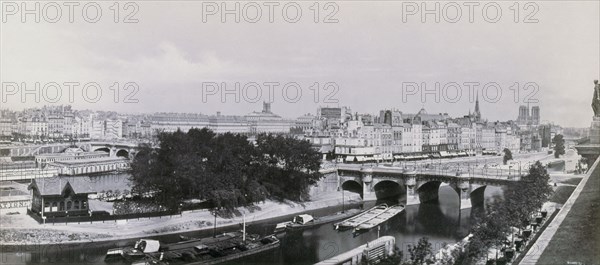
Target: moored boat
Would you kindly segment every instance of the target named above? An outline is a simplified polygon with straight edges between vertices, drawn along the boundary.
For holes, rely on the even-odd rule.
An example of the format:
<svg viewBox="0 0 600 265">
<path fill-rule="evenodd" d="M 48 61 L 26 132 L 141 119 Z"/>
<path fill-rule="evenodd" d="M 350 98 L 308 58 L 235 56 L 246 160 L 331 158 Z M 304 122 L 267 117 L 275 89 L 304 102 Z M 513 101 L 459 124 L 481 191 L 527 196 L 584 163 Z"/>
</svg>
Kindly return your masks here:
<svg viewBox="0 0 600 265">
<path fill-rule="evenodd" d="M 169 251 L 173 251 L 190 248 L 199 245 L 211 245 L 230 240 L 232 240 L 237 237 L 241 237 L 241 233 L 225 233 L 212 238 L 207 238 L 191 239 L 169 244 L 161 244 L 160 241 L 151 239 L 141 239 L 137 241 L 133 247 L 109 249 L 105 257 L 105 261 L 111 261 L 124 259 L 130 261 L 135 261 L 144 259 L 150 254 L 152 254 Z"/>
<path fill-rule="evenodd" d="M 352 229 L 364 222 L 373 218 L 384 212 L 388 208 L 387 204 L 381 204 L 374 207 L 346 220 L 334 224 L 334 228 L 339 231 L 347 230 Z"/>
<path fill-rule="evenodd" d="M 359 213 L 361 211 L 358 209 L 350 209 L 342 212 L 338 212 L 334 214 L 321 217 L 314 217 L 308 214 L 302 214 L 294 216 L 292 221 L 283 222 L 276 225 L 275 232 L 277 234 L 282 233 L 289 230 L 299 230 L 307 228 L 332 222 L 346 218 L 351 217 Z"/>
<path fill-rule="evenodd" d="M 117 248 L 108 250 L 105 256 L 105 261 L 110 261 L 124 259 L 131 261 L 139 260 L 144 258 L 147 254 L 152 253 L 157 253 L 160 249 L 160 243 L 158 240 L 146 239 L 139 239 L 133 247 Z"/>
<path fill-rule="evenodd" d="M 217 264 L 225 262 L 229 262 L 237 260 L 241 258 L 249 256 L 276 248 L 280 246 L 280 242 L 278 238 L 274 235 L 269 235 L 258 240 L 244 243 L 240 244 L 233 248 L 225 249 L 220 249 L 212 251 L 207 254 L 196 255 L 197 262 L 187 263 L 185 264 L 192 265 L 202 265 Z"/>
<path fill-rule="evenodd" d="M 379 214 L 369 219 L 365 220 L 361 223 L 355 226 L 354 231 L 356 232 L 368 230 L 388 220 L 404 210 L 404 206 L 400 205 L 396 205 L 389 207 Z"/>
<path fill-rule="evenodd" d="M 117 249 L 109 249 L 105 258 L 106 261 L 112 260 L 119 257 L 123 258 L 137 265 L 192 264 L 215 264 L 234 260 L 265 251 L 276 248 L 281 244 L 275 235 L 271 235 L 261 238 L 257 235 L 246 235 L 245 218 L 242 232 L 226 233 L 215 237 L 185 240 L 176 243 L 161 245 L 160 241 L 149 239 L 140 239 L 133 247 Z"/>
</svg>

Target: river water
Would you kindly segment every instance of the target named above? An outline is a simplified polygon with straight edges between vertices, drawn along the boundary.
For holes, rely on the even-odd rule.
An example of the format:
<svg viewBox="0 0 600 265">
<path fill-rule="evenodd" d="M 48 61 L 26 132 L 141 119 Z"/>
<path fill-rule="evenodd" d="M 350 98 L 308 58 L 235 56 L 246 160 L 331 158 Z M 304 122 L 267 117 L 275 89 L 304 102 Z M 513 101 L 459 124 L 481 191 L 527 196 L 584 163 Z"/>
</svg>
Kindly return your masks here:
<svg viewBox="0 0 600 265">
<path fill-rule="evenodd" d="M 481 211 L 484 206 L 475 206 L 470 209 L 459 210 L 458 196 L 454 190 L 447 186 L 441 186 L 439 192 L 439 201 L 435 203 L 426 203 L 406 207 L 404 211 L 381 225 L 380 229 L 375 229 L 357 236 L 353 235 L 351 231 L 338 232 L 334 229 L 332 224 L 325 224 L 309 229 L 288 234 L 284 237 L 280 248 L 261 253 L 230 264 L 311 264 L 332 257 L 373 240 L 380 236 L 389 235 L 395 237 L 397 246 L 407 255 L 407 246 L 416 243 L 421 237 L 427 237 L 433 246 L 434 250 L 438 250 L 446 243 L 454 243 L 465 237 L 468 233 L 473 221 L 472 212 Z M 121 241 L 74 244 L 59 244 L 43 246 L 3 247 L 0 258 L 0 264 L 106 264 L 103 259 L 107 249 L 132 245 L 136 240 L 119 240 Z M 276 223 L 291 220 L 290 215 L 249 224 L 247 229 L 249 233 L 265 235 L 272 233 Z M 95 180 L 107 190 L 118 186 L 121 190 L 127 185 L 124 175 L 104 175 Z M 307 212 L 315 216 L 321 216 L 331 214 L 342 210 L 340 206 Z M 497 194 L 502 194 L 502 188 L 497 186 L 488 186 L 485 191 L 484 198 L 490 198 Z M 205 231 L 184 233 L 184 235 L 196 237 L 207 237 L 212 235 L 212 230 Z M 178 235 L 152 237 L 168 243 L 178 241 Z M 360 205 L 346 206 L 346 208 L 353 207 L 361 207 L 366 209 L 380 202 L 371 201 Z M 237 227 L 217 229 L 217 233 L 237 230 Z M 393 198 L 402 202 L 405 198 Z M 125 263 L 109 263 L 113 264 L 127 264 Z"/>
</svg>

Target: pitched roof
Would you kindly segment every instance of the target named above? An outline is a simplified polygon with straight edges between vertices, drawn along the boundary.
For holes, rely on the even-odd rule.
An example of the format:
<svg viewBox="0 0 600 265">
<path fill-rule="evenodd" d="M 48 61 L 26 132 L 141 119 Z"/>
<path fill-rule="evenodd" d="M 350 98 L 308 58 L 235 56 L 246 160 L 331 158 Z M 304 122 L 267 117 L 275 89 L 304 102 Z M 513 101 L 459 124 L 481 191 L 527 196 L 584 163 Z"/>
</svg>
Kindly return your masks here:
<svg viewBox="0 0 600 265">
<path fill-rule="evenodd" d="M 69 185 L 76 194 L 81 194 L 96 193 L 97 191 L 92 187 L 93 181 L 88 177 L 51 177 L 49 178 L 42 178 L 34 179 L 30 185 L 29 185 L 28 189 L 37 189 L 42 196 L 49 195 L 61 195 L 67 186 Z"/>
</svg>

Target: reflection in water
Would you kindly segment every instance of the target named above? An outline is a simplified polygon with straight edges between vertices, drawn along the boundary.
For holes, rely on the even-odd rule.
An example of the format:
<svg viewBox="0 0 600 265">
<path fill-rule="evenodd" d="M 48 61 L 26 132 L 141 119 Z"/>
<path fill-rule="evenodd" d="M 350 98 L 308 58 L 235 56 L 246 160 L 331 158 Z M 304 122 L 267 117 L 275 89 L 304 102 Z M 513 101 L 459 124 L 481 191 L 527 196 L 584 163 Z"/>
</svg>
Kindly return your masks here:
<svg viewBox="0 0 600 265">
<path fill-rule="evenodd" d="M 440 249 L 444 243 L 454 243 L 467 235 L 473 221 L 473 215 L 484 210 L 484 205 L 476 205 L 471 209 L 459 210 L 458 196 L 454 190 L 446 185 L 439 188 L 439 201 L 431 203 L 407 206 L 404 211 L 381 225 L 379 229 L 375 228 L 370 231 L 354 236 L 351 230 L 339 232 L 334 229 L 331 223 L 322 225 L 302 231 L 290 232 L 282 240 L 282 244 L 280 248 L 246 258 L 242 261 L 238 261 L 234 264 L 311 264 L 334 256 L 359 246 L 384 235 L 395 236 L 398 247 L 406 254 L 409 245 L 414 245 L 421 237 L 428 237 L 435 250 Z M 123 240 L 109 243 L 92 243 L 68 245 L 56 245 L 41 247 L 32 247 L 2 248 L 1 262 L 11 264 L 105 264 L 103 259 L 107 249 L 134 244 L 135 240 Z M 248 227 L 248 232 L 265 235 L 272 232 L 276 223 L 289 220 L 290 216 L 278 218 L 254 223 Z M 127 175 L 100 177 L 97 181 L 106 189 L 112 189 L 113 185 L 120 185 L 123 190 Z M 406 203 L 406 194 L 400 194 L 396 197 L 378 201 L 365 202 L 362 208 L 367 209 L 377 204 L 385 203 L 389 205 Z M 495 195 L 502 195 L 502 188 L 489 185 L 485 190 L 484 197 L 487 201 Z M 315 216 L 321 216 L 341 211 L 341 206 L 308 212 Z M 212 235 L 211 229 L 207 231 L 183 233 L 188 236 L 203 237 Z M 175 242 L 178 235 L 151 237 L 166 242 Z M 236 228 L 219 229 L 218 233 L 238 229 Z"/>
</svg>

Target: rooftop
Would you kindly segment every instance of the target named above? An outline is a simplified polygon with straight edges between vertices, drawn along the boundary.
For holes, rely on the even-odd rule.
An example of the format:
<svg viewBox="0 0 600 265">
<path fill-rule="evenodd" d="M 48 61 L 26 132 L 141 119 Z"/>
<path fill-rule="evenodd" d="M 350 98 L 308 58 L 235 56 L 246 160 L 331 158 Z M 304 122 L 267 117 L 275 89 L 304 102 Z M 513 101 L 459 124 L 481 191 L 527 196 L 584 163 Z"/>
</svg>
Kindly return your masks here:
<svg viewBox="0 0 600 265">
<path fill-rule="evenodd" d="M 127 159 L 123 157 L 100 157 L 102 158 L 97 158 L 83 159 L 73 160 L 61 161 L 53 162 L 56 164 L 68 165 L 83 164 L 98 163 L 118 161 L 126 161 Z"/>
<path fill-rule="evenodd" d="M 92 186 L 93 186 L 93 181 L 88 177 L 53 177 L 49 178 L 42 178 L 34 179 L 30 185 L 29 185 L 28 189 L 35 189 L 39 191 L 41 195 L 45 196 L 48 195 L 59 195 L 63 194 L 64 189 L 69 185 L 73 191 L 78 194 L 96 193 Z"/>
</svg>

